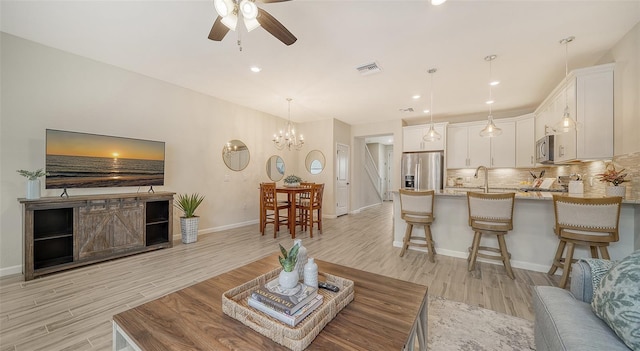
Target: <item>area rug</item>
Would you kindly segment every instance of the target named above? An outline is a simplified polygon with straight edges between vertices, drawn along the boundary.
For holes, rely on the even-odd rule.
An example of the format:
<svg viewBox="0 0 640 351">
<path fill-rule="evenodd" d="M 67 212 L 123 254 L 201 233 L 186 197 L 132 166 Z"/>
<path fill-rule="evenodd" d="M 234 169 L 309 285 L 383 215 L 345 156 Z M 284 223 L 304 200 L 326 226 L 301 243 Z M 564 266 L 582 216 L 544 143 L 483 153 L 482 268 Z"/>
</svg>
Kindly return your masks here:
<svg viewBox="0 0 640 351">
<path fill-rule="evenodd" d="M 435 351 L 508 351 L 535 350 L 534 341 L 533 322 L 482 308 L 448 300 L 443 298 L 430 296 L 428 310 L 428 350 Z"/>
</svg>

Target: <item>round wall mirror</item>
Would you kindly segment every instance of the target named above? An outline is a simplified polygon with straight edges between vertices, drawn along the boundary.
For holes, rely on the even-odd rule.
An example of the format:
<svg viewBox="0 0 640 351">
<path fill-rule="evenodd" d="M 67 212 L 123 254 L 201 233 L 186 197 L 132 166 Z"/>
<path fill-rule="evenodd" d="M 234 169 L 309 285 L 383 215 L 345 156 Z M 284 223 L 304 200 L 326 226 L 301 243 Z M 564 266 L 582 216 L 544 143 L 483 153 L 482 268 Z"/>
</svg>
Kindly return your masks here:
<svg viewBox="0 0 640 351">
<path fill-rule="evenodd" d="M 280 156 L 274 155 L 267 160 L 266 165 L 266 171 L 269 179 L 275 182 L 279 181 L 283 178 L 285 171 L 285 167 L 284 160 Z"/>
<path fill-rule="evenodd" d="M 246 168 L 248 164 L 250 159 L 250 155 L 249 151 L 247 147 L 242 141 L 238 140 L 231 140 L 223 146 L 222 153 L 222 157 L 226 166 L 230 169 L 234 171 L 240 171 Z"/>
<path fill-rule="evenodd" d="M 308 153 L 306 157 L 305 164 L 307 171 L 313 175 L 321 173 L 325 166 L 325 158 L 322 152 L 318 150 L 313 150 Z"/>
</svg>

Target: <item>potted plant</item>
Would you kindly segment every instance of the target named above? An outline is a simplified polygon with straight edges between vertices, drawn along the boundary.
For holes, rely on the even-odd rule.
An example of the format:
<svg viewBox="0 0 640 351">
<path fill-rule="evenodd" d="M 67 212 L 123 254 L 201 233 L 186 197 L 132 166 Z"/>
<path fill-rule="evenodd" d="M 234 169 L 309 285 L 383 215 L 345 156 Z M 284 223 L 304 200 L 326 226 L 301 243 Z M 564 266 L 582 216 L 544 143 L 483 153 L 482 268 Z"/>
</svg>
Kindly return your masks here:
<svg viewBox="0 0 640 351">
<path fill-rule="evenodd" d="M 295 187 L 300 186 L 301 181 L 302 183 L 302 178 L 298 176 L 292 174 L 284 178 L 284 182 L 285 186 L 290 187 Z"/>
<path fill-rule="evenodd" d="M 623 173 L 625 169 L 618 171 L 615 169 L 615 165 L 612 162 L 606 165 L 605 172 L 596 175 L 601 182 L 605 182 L 609 184 L 605 189 L 605 196 L 619 196 L 624 198 L 626 191 L 626 187 L 619 184 L 629 181 L 625 179 L 628 173 Z"/>
<path fill-rule="evenodd" d="M 280 273 L 279 278 L 279 284 L 282 288 L 289 289 L 293 288 L 298 284 L 299 278 L 298 272 L 295 268 L 297 260 L 297 256 L 299 249 L 298 243 L 295 243 L 293 247 L 288 252 L 281 244 L 279 245 L 282 256 L 279 256 L 279 261 L 283 269 Z"/>
<path fill-rule="evenodd" d="M 27 186 L 26 199 L 36 199 L 40 198 L 40 181 L 38 178 L 49 175 L 49 173 L 44 171 L 42 168 L 35 171 L 17 170 L 18 173 L 28 179 Z"/>
<path fill-rule="evenodd" d="M 185 244 L 197 241 L 197 236 L 199 220 L 199 217 L 195 215 L 195 211 L 204 200 L 204 196 L 195 193 L 193 194 L 178 194 L 175 204 L 176 207 L 183 211 L 183 215 L 180 219 L 182 240 Z"/>
</svg>

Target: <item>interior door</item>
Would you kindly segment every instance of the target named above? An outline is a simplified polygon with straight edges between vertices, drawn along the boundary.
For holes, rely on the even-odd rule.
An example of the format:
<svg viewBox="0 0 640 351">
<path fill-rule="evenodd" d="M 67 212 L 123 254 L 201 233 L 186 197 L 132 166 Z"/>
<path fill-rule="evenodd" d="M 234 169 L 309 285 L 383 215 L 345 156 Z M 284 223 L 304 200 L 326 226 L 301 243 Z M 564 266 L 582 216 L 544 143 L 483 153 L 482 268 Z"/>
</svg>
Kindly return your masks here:
<svg viewBox="0 0 640 351">
<path fill-rule="evenodd" d="M 349 203 L 348 204 L 349 194 L 349 145 L 337 144 L 336 167 L 336 215 L 339 216 L 344 215 L 348 213 Z"/>
</svg>

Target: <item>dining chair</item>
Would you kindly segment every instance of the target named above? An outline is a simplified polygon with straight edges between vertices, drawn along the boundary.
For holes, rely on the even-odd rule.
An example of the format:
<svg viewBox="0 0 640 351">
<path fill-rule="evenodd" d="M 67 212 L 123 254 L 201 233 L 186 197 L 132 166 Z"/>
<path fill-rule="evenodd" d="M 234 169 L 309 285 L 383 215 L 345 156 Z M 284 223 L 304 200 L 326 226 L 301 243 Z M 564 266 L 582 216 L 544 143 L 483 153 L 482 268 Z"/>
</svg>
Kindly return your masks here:
<svg viewBox="0 0 640 351">
<path fill-rule="evenodd" d="M 515 193 L 498 193 L 494 194 L 490 193 L 467 192 L 468 207 L 469 213 L 469 224 L 474 232 L 474 237 L 468 258 L 468 271 L 474 270 L 477 257 L 502 261 L 508 275 L 511 279 L 515 278 L 510 262 L 511 255 L 508 251 L 504 237 L 509 231 L 513 229 L 513 214 Z M 480 245 L 483 235 L 496 235 L 498 243 L 498 248 L 485 246 Z M 486 251 L 499 253 L 499 255 L 485 253 Z"/>
<path fill-rule="evenodd" d="M 275 183 L 260 183 L 261 205 L 261 235 L 264 235 L 267 224 L 273 224 L 274 228 L 274 238 L 276 238 L 281 226 L 288 226 L 288 214 L 281 215 L 280 211 L 284 210 L 289 211 L 291 206 L 288 202 L 278 201 Z"/>
<path fill-rule="evenodd" d="M 324 187 L 324 183 L 319 184 L 312 184 L 308 193 L 309 198 L 302 198 L 300 205 L 301 213 L 301 221 L 303 229 L 309 228 L 309 232 L 311 239 L 313 236 L 313 228 L 314 224 L 317 224 L 318 231 L 322 234 L 322 204 Z"/>
<path fill-rule="evenodd" d="M 588 198 L 572 197 L 554 194 L 553 199 L 555 222 L 554 232 L 559 237 L 559 242 L 553 262 L 548 274 L 553 275 L 559 267 L 563 272 L 559 285 L 562 289 L 566 287 L 571 270 L 571 264 L 577 261 L 573 256 L 576 245 L 589 247 L 592 258 L 598 258 L 598 248 L 603 259 L 611 259 L 607 248 L 611 242 L 615 242 L 619 240 L 618 228 L 622 198 L 618 197 Z"/>
<path fill-rule="evenodd" d="M 426 247 L 428 251 L 428 257 L 431 262 L 435 262 L 435 247 L 431 231 L 431 225 L 434 220 L 433 212 L 434 206 L 435 190 L 422 191 L 403 189 L 399 189 L 401 212 L 401 218 L 405 221 L 407 225 L 400 254 L 400 258 L 404 255 L 409 246 Z M 421 237 L 413 235 L 413 226 L 423 226 L 425 233 L 425 237 Z"/>
</svg>

